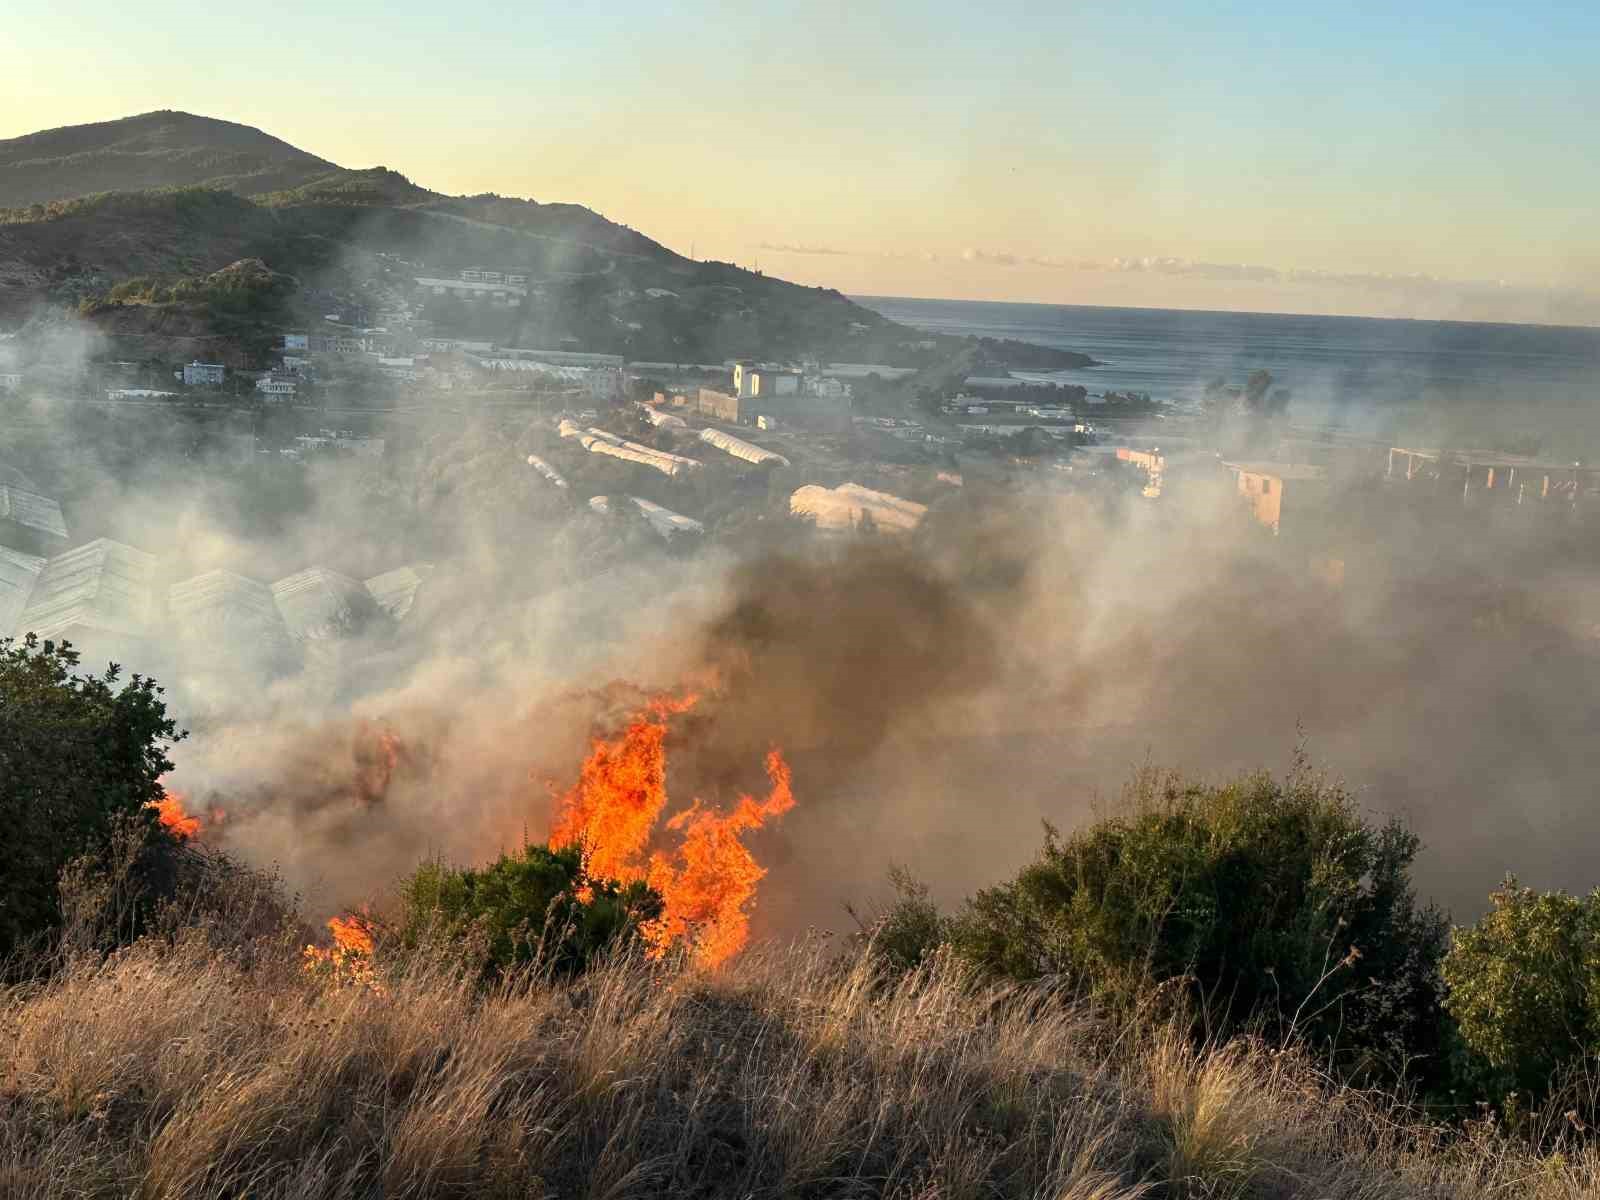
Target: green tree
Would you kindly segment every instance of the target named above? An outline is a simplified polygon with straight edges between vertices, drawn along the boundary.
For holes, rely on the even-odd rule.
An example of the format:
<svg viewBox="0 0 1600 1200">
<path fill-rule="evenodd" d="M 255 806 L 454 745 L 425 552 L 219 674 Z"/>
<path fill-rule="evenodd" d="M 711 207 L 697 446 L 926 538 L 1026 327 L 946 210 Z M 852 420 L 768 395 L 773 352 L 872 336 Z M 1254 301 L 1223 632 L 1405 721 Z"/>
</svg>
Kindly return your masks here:
<svg viewBox="0 0 1600 1200">
<path fill-rule="evenodd" d="M 489 977 L 515 966 L 538 965 L 566 973 L 581 972 L 596 954 L 635 934 L 640 923 L 660 915 L 660 898 L 642 883 L 626 885 L 586 877 L 578 847 L 556 851 L 532 844 L 481 869 L 452 867 L 436 861 L 425 863 L 401 884 L 401 916 L 395 933 L 400 944 L 410 950 L 429 942 L 454 944 Z"/>
<path fill-rule="evenodd" d="M 79 656 L 67 643 L 41 642 L 31 634 L 22 641 L 0 640 L 0 827 L 7 831 L 0 841 L 0 959 L 10 956 L 60 925 L 61 915 L 57 884 L 61 869 L 74 859 L 103 850 L 118 823 L 141 819 L 153 840 L 162 837 L 150 805 L 164 794 L 159 778 L 173 767 L 167 748 L 185 736 L 167 715 L 160 686 L 136 674 L 119 686 L 120 668 L 111 663 L 103 675 L 78 674 Z"/>
<path fill-rule="evenodd" d="M 1183 984 L 1212 1035 L 1258 1023 L 1279 1036 L 1299 1035 L 1334 1045 L 1372 1065 L 1437 1054 L 1438 966 L 1448 930 L 1442 913 L 1417 903 L 1408 878 L 1419 840 L 1395 821 L 1377 828 L 1366 823 L 1345 790 L 1299 765 L 1282 781 L 1262 772 L 1215 786 L 1147 772 L 1137 777 L 1118 812 L 1066 838 L 1049 829 L 1042 855 L 1011 881 L 978 893 L 953 920 L 950 937 L 957 951 L 985 973 L 1023 979 L 1054 977 L 1113 1002 L 1134 1005 L 1159 985 Z"/>
<path fill-rule="evenodd" d="M 1466 1050 L 1489 1068 L 1489 1087 L 1501 1095 L 1517 1087 L 1539 1096 L 1563 1072 L 1600 1052 L 1600 889 L 1583 898 L 1559 892 L 1538 893 L 1509 878 L 1491 895 L 1492 909 L 1474 926 L 1457 930 L 1442 969 L 1447 991 L 1445 1007 L 1456 1022 Z"/>
</svg>

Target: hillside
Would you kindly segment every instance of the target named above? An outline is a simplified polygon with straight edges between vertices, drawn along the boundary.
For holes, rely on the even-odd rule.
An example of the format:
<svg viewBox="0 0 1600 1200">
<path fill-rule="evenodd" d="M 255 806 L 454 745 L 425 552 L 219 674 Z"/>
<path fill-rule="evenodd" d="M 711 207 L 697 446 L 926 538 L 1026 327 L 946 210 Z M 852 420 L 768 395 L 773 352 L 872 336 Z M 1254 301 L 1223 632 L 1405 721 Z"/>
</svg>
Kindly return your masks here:
<svg viewBox="0 0 1600 1200">
<path fill-rule="evenodd" d="M 386 168 L 347 170 L 248 127 L 179 113 L 154 113 L 121 121 L 49 131 L 0 143 L 0 243 L 0 321 L 21 322 L 44 308 L 76 307 L 112 338 L 115 352 L 134 357 L 183 357 L 198 341 L 231 365 L 264 365 L 264 347 L 283 322 L 314 325 L 335 309 L 353 324 L 376 324 L 387 311 L 443 334 L 525 346 L 566 345 L 648 361 L 713 362 L 744 355 L 795 358 L 809 356 L 922 368 L 969 348 L 969 339 L 935 337 L 896 324 L 828 289 L 803 287 L 724 263 L 694 261 L 582 206 L 483 195 L 448 198 Z M 113 293 L 183 294 L 179 286 L 252 258 L 296 283 L 271 326 L 212 328 L 145 303 L 138 314 L 120 310 Z M 528 293 L 518 304 L 489 309 L 421 296 L 415 279 L 485 266 L 529 275 Z M 1089 359 L 1062 351 L 1015 347 L 1019 365 L 1085 366 Z M 986 359 L 1003 363 L 1007 347 L 989 346 Z"/>
<path fill-rule="evenodd" d="M 221 187 L 245 194 L 294 188 L 341 168 L 252 127 L 180 112 L 158 111 L 113 121 L 53 129 L 0 141 L 0 207 L 19 207 L 107 191 L 198 185 Z"/>
</svg>

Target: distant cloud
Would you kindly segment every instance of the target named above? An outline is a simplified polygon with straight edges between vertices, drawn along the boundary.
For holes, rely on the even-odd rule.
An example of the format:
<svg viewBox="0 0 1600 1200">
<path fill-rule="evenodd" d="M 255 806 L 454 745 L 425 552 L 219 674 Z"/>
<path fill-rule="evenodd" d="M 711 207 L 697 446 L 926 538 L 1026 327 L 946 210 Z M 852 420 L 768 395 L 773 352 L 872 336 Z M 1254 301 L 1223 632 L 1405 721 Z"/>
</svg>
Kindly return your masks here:
<svg viewBox="0 0 1600 1200">
<path fill-rule="evenodd" d="M 761 242 L 758 248 L 764 251 L 789 254 L 827 256 L 850 256 L 856 252 L 829 247 L 800 244 Z"/>
<path fill-rule="evenodd" d="M 1096 269 L 1097 264 L 1050 256 L 1020 256 L 1006 252 L 990 251 L 974 248 L 968 248 L 961 254 L 964 261 L 1004 266 L 1032 266 L 1053 269 Z"/>
</svg>

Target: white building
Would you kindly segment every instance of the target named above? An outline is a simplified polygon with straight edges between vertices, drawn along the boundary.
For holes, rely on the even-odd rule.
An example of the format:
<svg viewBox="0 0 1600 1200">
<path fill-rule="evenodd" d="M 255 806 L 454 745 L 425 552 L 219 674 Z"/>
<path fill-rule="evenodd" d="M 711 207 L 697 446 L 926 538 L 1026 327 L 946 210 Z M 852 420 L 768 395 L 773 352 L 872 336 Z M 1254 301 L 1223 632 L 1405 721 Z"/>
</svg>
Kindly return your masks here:
<svg viewBox="0 0 1600 1200">
<path fill-rule="evenodd" d="M 799 394 L 801 390 L 801 374 L 795 371 L 758 365 L 747 360 L 734 363 L 734 392 L 739 399 L 754 399 Z"/>
<path fill-rule="evenodd" d="M 182 367 L 182 381 L 187 386 L 217 386 L 224 382 L 227 368 L 222 364 L 203 363 L 196 360 Z"/>
<path fill-rule="evenodd" d="M 275 372 L 271 372 L 256 379 L 255 388 L 267 402 L 286 402 L 294 399 L 297 393 L 297 383 L 295 379 Z"/>
<path fill-rule="evenodd" d="M 468 302 L 486 302 L 503 306 L 518 302 L 527 294 L 526 286 L 517 286 L 502 282 L 489 282 L 483 279 L 484 272 L 462 272 L 463 278 L 458 280 L 429 277 L 415 277 L 415 284 L 424 297 L 432 296 L 439 297 L 449 295 Z M 465 277 L 474 274 L 479 277 L 473 280 Z"/>
</svg>

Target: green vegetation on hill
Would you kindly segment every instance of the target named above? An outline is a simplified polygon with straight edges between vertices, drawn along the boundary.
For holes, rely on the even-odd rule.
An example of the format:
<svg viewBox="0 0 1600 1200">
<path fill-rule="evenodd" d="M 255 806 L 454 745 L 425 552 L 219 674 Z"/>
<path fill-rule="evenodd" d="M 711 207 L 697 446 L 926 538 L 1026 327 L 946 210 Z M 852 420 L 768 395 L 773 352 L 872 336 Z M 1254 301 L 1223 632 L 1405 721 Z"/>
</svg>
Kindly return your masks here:
<svg viewBox="0 0 1600 1200">
<path fill-rule="evenodd" d="M 482 869 L 451 867 L 435 861 L 422 864 L 401 886 L 401 916 L 392 937 L 399 945 L 413 950 L 442 941 L 460 948 L 483 973 L 496 978 L 515 968 L 529 966 L 566 973 L 581 972 L 601 953 L 614 949 L 636 931 L 640 923 L 659 915 L 660 901 L 642 882 L 623 886 L 613 881 L 589 879 L 584 873 L 581 850 L 576 846 L 557 851 L 528 843 L 517 854 L 503 855 Z"/>
<path fill-rule="evenodd" d="M 988 975 L 1024 980 L 1048 977 L 1120 1005 L 1136 1004 L 1154 989 L 1178 983 L 1209 1031 L 1220 1036 L 1251 1027 L 1334 1047 L 1347 1061 L 1365 1057 L 1398 1070 L 1405 1064 L 1438 1064 L 1438 966 L 1448 938 L 1444 914 L 1417 905 L 1407 875 L 1420 843 L 1397 822 L 1371 828 L 1342 788 L 1301 768 L 1282 781 L 1262 773 L 1215 786 L 1148 774 L 1138 777 L 1119 810 L 1066 838 L 1050 831 L 1040 858 L 1007 883 L 980 891 L 944 931 L 956 951 Z"/>
<path fill-rule="evenodd" d="M 303 953 L 281 890 L 225 860 L 159 840 L 170 856 L 191 855 L 192 893 L 152 930 L 101 923 L 106 936 L 10 963 L 34 978 L 0 989 L 0 1186 L 28 1198 L 451 1196 L 982 1196 L 1076 1200 L 1400 1200 L 1588 1200 L 1600 1184 L 1595 1101 L 1580 1072 L 1593 1053 L 1594 902 L 1506 888 L 1479 927 L 1459 932 L 1442 972 L 1466 1054 L 1523 1082 L 1514 1095 L 1462 1094 L 1432 1115 L 1383 1090 L 1357 1088 L 1333 1045 L 1388 1046 L 1369 1018 L 1385 1010 L 1401 1035 L 1416 1016 L 1412 986 L 1438 963 L 1438 918 L 1414 906 L 1405 877 L 1416 842 L 1399 830 L 1364 824 L 1339 788 L 1301 772 L 1198 787 L 1144 779 L 1125 808 L 1066 838 L 1050 836 L 1040 861 L 946 919 L 918 891 L 853 950 L 818 940 L 751 951 L 718 973 L 645 960 L 626 936 L 652 898 L 583 879 L 579 855 L 530 847 L 479 870 L 425 864 L 402 885 L 399 915 L 372 947 Z M 78 913 L 125 880 L 111 858 L 66 860 L 146 810 L 175 737 L 154 683 L 73 678 L 71 652 L 32 644 L 0 650 L 0 814 L 8 823 L 2 912 L 11 949 L 59 923 L 58 901 Z"/>
<path fill-rule="evenodd" d="M 0 143 L 0 320 L 24 318 L 41 304 L 74 306 L 132 280 L 204 276 L 240 259 L 254 258 L 299 281 L 307 321 L 329 311 L 309 305 L 312 297 L 381 298 L 381 304 L 415 300 L 414 276 L 485 266 L 529 275 L 530 293 L 511 309 L 431 300 L 422 315 L 442 333 L 525 347 L 562 345 L 649 361 L 719 362 L 732 357 L 809 358 L 931 368 L 957 357 L 967 367 L 1000 374 L 1009 365 L 1045 368 L 1087 364 L 1087 357 L 1052 349 L 923 333 L 895 324 L 833 290 L 800 286 L 731 264 L 688 260 L 641 233 L 575 204 L 545 204 L 490 194 L 447 198 L 382 167 L 353 171 L 308 155 L 257 130 L 179 113 L 155 113 L 118 122 L 53 131 Z M 264 367 L 263 347 L 233 330 L 184 325 L 106 330 L 133 343 L 118 352 L 142 357 L 214 337 L 216 358 Z"/>
<path fill-rule="evenodd" d="M 0 207 L 20 207 L 109 191 L 204 185 L 249 194 L 296 187 L 340 168 L 252 127 L 181 112 L 159 111 L 112 121 L 58 128 L 0 141 Z"/>
</svg>

